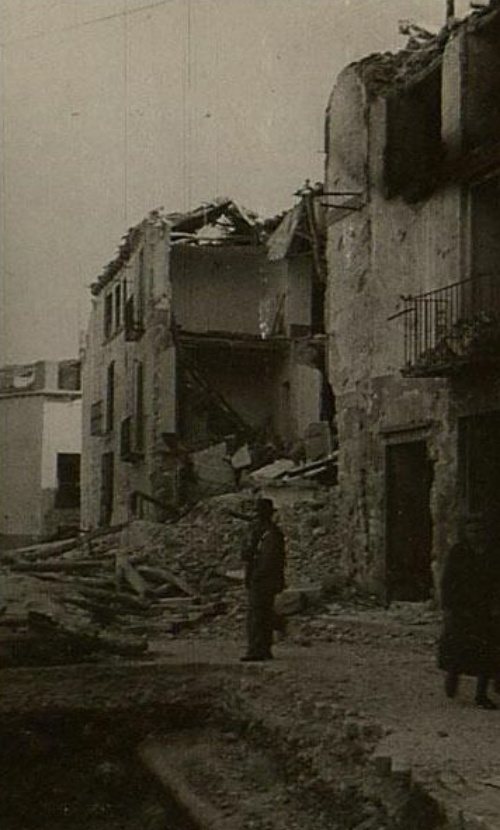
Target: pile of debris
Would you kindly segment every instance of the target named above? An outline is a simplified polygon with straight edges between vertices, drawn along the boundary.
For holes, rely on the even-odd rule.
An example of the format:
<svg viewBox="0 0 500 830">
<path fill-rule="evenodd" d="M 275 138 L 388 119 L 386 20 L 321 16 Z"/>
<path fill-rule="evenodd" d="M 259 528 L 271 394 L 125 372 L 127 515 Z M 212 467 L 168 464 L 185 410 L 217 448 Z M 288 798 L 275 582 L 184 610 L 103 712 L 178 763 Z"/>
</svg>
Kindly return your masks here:
<svg viewBox="0 0 500 830">
<path fill-rule="evenodd" d="M 88 534 L 73 539 L 11 551 L 0 555 L 1 584 L 0 603 L 0 658 L 5 665 L 16 665 L 73 662 L 111 654 L 129 657 L 143 655 L 152 639 L 181 636 L 187 632 L 215 634 L 231 631 L 240 636 L 240 621 L 244 615 L 245 596 L 241 555 L 242 544 L 254 515 L 254 496 L 250 490 L 202 500 L 178 520 L 165 523 L 135 521 L 112 532 Z M 338 582 L 340 554 L 336 533 L 336 488 L 318 488 L 309 495 L 279 506 L 278 515 L 287 540 L 287 588 L 283 600 L 285 613 L 295 613 L 320 600 L 325 587 L 331 594 Z"/>
<path fill-rule="evenodd" d="M 3 665 L 45 664 L 71 662 L 112 654 L 129 657 L 142 655 L 148 647 L 148 637 L 153 630 L 175 633 L 181 620 L 184 626 L 218 610 L 211 604 L 204 603 L 187 584 L 164 567 L 164 557 L 156 555 L 155 545 L 135 555 L 124 543 L 123 531 L 92 540 L 88 537 L 26 548 L 2 555 L 1 578 L 0 654 Z"/>
</svg>

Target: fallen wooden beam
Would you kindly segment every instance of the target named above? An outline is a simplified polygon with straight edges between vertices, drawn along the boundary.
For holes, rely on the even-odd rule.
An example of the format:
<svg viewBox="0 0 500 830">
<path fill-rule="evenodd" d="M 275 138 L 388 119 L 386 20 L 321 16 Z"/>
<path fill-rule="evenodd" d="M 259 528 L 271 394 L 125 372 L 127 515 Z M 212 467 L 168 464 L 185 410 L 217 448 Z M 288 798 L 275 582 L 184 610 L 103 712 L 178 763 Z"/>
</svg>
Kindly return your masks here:
<svg viewBox="0 0 500 830">
<path fill-rule="evenodd" d="M 21 548 L 9 549 L 6 553 L 11 557 L 22 558 L 20 557 L 35 558 L 41 558 L 48 557 L 55 554 L 61 554 L 77 548 L 79 544 L 79 537 L 52 542 L 41 543 Z"/>
<path fill-rule="evenodd" d="M 28 563 L 24 562 L 14 563 L 9 566 L 12 571 L 32 573 L 45 573 L 50 571 L 54 572 L 75 573 L 83 571 L 100 569 L 103 565 L 103 559 L 94 559 L 68 560 L 59 559 L 55 560 L 46 560 L 42 562 L 32 562 Z"/>
<path fill-rule="evenodd" d="M 199 796 L 179 771 L 179 764 L 178 749 L 171 750 L 165 745 L 154 739 L 149 739 L 139 746 L 139 756 L 149 771 L 153 773 L 165 789 L 169 797 L 199 830 L 240 830 L 242 824 L 233 816 L 227 817 L 212 804 Z"/>
</svg>

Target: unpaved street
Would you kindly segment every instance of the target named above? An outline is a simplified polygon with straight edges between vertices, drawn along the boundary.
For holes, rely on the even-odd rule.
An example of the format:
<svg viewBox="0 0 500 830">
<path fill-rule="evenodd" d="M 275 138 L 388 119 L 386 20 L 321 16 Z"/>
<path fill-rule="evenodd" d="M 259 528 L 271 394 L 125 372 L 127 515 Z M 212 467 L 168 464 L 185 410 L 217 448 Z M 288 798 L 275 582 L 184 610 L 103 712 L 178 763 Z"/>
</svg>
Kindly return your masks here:
<svg viewBox="0 0 500 830">
<path fill-rule="evenodd" d="M 45 752 L 54 754 L 57 735 L 64 735 L 63 749 L 71 760 L 71 741 L 86 740 L 86 752 L 81 751 L 80 787 L 111 822 L 112 801 L 106 795 L 104 810 L 95 781 L 111 777 L 114 788 L 131 790 L 136 768 L 123 768 L 125 744 L 135 759 L 142 753 L 159 789 L 177 787 L 192 808 L 189 817 L 227 828 L 344 827 L 374 830 L 385 828 L 500 827 L 500 762 L 498 752 L 499 713 L 479 710 L 472 705 L 472 683 L 465 680 L 457 701 L 449 702 L 442 693 L 442 679 L 435 665 L 436 618 L 400 611 L 345 607 L 325 625 L 316 618 L 294 620 L 288 638 L 276 646 L 276 660 L 260 664 L 239 664 L 243 644 L 235 638 L 160 639 L 152 644 L 146 661 L 44 668 L 4 669 L 0 695 L 5 735 L 24 734 L 24 751 L 16 754 L 28 787 Z M 161 828 L 162 814 L 149 798 L 142 805 L 135 798 L 134 809 L 127 812 L 130 827 L 144 826 L 145 814 Z M 51 826 L 84 826 L 76 822 L 68 825 L 58 813 L 58 800 L 65 797 L 53 784 Z M 6 827 L 18 826 L 15 812 L 8 813 Z M 119 735 L 121 761 L 112 761 Z M 6 797 L 1 809 L 14 810 Z"/>
</svg>

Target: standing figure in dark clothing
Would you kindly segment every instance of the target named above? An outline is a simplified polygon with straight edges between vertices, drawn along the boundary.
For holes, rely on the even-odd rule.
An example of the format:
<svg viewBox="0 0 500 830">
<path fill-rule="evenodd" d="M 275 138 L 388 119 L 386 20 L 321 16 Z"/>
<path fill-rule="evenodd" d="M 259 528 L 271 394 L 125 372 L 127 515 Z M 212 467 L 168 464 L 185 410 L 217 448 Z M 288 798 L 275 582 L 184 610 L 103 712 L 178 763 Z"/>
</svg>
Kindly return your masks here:
<svg viewBox="0 0 500 830">
<path fill-rule="evenodd" d="M 245 568 L 245 583 L 248 595 L 247 630 L 247 653 L 241 660 L 248 661 L 258 661 L 272 659 L 272 643 L 274 624 L 274 597 L 284 589 L 285 547 L 283 533 L 273 520 L 274 506 L 270 499 L 261 498 L 257 502 L 257 518 L 251 530 L 250 540 L 247 548 L 244 552 Z"/>
<path fill-rule="evenodd" d="M 477 520 L 468 520 L 462 539 L 451 548 L 446 561 L 441 582 L 441 597 L 444 616 L 442 632 L 439 645 L 439 667 L 446 672 L 445 690 L 448 697 L 454 697 L 457 691 L 459 678 L 462 674 L 477 678 L 475 701 L 477 705 L 485 709 L 497 709 L 496 705 L 488 696 L 488 683 L 498 673 L 498 655 L 494 632 L 493 609 L 494 595 L 493 565 L 489 546 L 485 537 L 484 522 Z"/>
</svg>

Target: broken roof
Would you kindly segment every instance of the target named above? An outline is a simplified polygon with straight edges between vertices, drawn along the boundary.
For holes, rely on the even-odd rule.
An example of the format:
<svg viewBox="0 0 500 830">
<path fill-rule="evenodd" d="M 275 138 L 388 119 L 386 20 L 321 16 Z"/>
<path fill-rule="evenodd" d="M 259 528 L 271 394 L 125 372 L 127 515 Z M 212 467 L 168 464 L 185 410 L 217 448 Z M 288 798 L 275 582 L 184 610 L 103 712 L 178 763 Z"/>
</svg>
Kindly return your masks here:
<svg viewBox="0 0 500 830">
<path fill-rule="evenodd" d="M 146 224 L 169 227 L 174 244 L 209 244 L 213 245 L 234 244 L 263 244 L 268 234 L 275 226 L 278 220 L 261 220 L 256 213 L 246 209 L 228 197 L 222 197 L 201 205 L 192 211 L 183 213 L 175 212 L 166 214 L 159 210 L 152 210 L 147 217 L 134 227 L 130 228 L 123 238 L 116 255 L 105 267 L 97 279 L 91 286 L 92 295 L 98 295 L 102 290 L 126 264 L 142 240 Z"/>
<path fill-rule="evenodd" d="M 459 30 L 465 28 L 472 32 L 481 26 L 486 25 L 499 16 L 500 0 L 492 0 L 482 8 L 477 8 L 462 20 L 452 19 L 436 34 L 430 33 L 413 23 L 406 21 L 400 24 L 400 32 L 408 36 L 407 45 L 398 52 L 374 53 L 350 65 L 356 68 L 369 92 L 372 96 L 384 96 L 396 88 L 405 86 L 414 82 L 420 76 L 426 74 L 439 66 L 448 40 Z"/>
<path fill-rule="evenodd" d="M 307 179 L 305 186 L 295 194 L 301 198 L 294 207 L 285 213 L 275 230 L 269 237 L 266 243 L 269 260 L 274 261 L 283 259 L 292 254 L 312 250 L 316 254 L 315 259 L 318 272 L 318 276 L 322 276 L 321 262 L 323 255 L 325 225 L 322 198 L 324 190 L 323 184 L 318 182 L 312 187 Z"/>
</svg>

